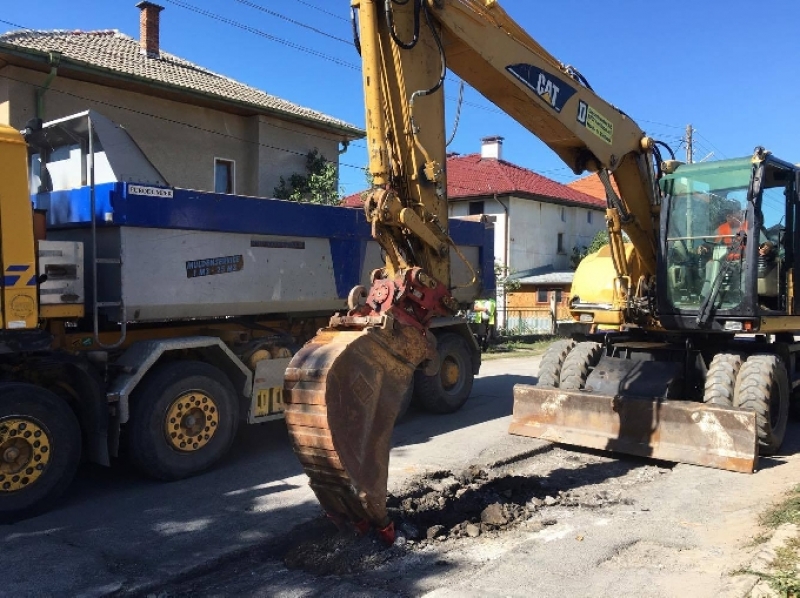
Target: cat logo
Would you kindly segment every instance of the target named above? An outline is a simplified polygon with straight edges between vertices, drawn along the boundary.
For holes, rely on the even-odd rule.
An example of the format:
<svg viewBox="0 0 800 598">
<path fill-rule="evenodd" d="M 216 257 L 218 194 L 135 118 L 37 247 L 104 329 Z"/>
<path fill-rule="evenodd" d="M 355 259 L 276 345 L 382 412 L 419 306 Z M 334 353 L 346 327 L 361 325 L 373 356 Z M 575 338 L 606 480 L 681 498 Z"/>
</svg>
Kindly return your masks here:
<svg viewBox="0 0 800 598">
<path fill-rule="evenodd" d="M 576 90 L 572 87 L 558 78 L 532 65 L 526 64 L 509 65 L 506 70 L 548 104 L 551 108 L 560 113 L 567 101 L 575 94 Z"/>
</svg>

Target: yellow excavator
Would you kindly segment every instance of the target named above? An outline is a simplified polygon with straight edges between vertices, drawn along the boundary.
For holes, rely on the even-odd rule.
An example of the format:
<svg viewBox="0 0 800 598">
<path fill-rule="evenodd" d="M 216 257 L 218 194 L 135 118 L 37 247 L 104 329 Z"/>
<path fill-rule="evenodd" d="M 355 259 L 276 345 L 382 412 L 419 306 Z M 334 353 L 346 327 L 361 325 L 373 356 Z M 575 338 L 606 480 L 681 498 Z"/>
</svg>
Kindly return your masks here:
<svg viewBox="0 0 800 598">
<path fill-rule="evenodd" d="M 362 59 L 369 165 L 374 185 L 364 202 L 373 235 L 385 252 L 385 266 L 373 273 L 371 289 L 354 288 L 347 313 L 339 315 L 295 356 L 285 374 L 287 422 L 295 451 L 323 508 L 334 519 L 374 528 L 389 541 L 395 533 L 385 507 L 390 439 L 396 416 L 418 368 L 448 384 L 450 367 L 440 361 L 432 318 L 454 313 L 448 264 L 455 249 L 447 231 L 444 84 L 448 68 L 548 145 L 575 173 L 596 172 L 606 188 L 609 245 L 580 262 L 569 303 L 573 317 L 588 328 L 582 338 L 557 340 L 542 357 L 537 386 L 515 386 L 511 433 L 566 443 L 747 472 L 754 470 L 758 454 L 778 451 L 785 433 L 792 389 L 797 386 L 795 333 L 800 327 L 793 279 L 800 197 L 798 168 L 760 148 L 747 158 L 686 165 L 661 152 L 670 148 L 648 137 L 626 114 L 597 95 L 579 71 L 558 61 L 524 31 L 492 0 L 351 0 L 356 41 Z"/>
</svg>

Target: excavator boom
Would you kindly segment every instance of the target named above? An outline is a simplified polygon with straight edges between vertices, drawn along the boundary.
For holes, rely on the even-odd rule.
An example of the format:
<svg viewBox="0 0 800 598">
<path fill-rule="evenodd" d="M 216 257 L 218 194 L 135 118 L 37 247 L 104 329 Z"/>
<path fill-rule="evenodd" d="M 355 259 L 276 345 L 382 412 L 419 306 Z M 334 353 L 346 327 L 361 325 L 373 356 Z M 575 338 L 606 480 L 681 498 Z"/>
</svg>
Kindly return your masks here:
<svg viewBox="0 0 800 598">
<path fill-rule="evenodd" d="M 599 258 L 610 276 L 608 305 L 585 303 L 593 322 L 622 328 L 633 317 L 641 326 L 659 328 L 652 305 L 652 290 L 660 259 L 661 161 L 658 146 L 627 115 L 597 95 L 579 71 L 558 61 L 525 32 L 492 0 L 352 0 L 357 49 L 361 53 L 369 168 L 374 185 L 364 199 L 365 212 L 385 256 L 385 266 L 373 273 L 371 289 L 354 288 L 346 314 L 336 316 L 292 361 L 286 374 L 287 422 L 294 446 L 321 504 L 332 518 L 376 527 L 390 539 L 393 533 L 385 508 L 390 435 L 402 401 L 418 367 L 433 375 L 441 368 L 431 323 L 436 317 L 452 315 L 458 307 L 452 295 L 451 253 L 457 253 L 447 231 L 447 181 L 443 91 L 448 68 L 549 146 L 575 173 L 596 172 L 606 187 L 610 244 Z M 640 403 L 619 402 L 616 391 L 588 393 L 586 374 L 596 366 L 601 345 L 589 342 L 569 367 L 584 373 L 576 386 L 559 388 L 559 375 L 574 344 L 550 355 L 550 371 L 543 367 L 538 388 L 515 388 L 513 433 L 655 456 L 753 470 L 756 419 L 720 407 L 699 409 L 666 393 L 655 403 L 644 395 Z M 672 366 L 651 371 L 651 377 L 674 389 L 682 373 Z M 646 379 L 627 364 L 608 376 L 622 380 Z M 687 443 L 700 448 L 692 454 L 680 448 Z"/>
</svg>

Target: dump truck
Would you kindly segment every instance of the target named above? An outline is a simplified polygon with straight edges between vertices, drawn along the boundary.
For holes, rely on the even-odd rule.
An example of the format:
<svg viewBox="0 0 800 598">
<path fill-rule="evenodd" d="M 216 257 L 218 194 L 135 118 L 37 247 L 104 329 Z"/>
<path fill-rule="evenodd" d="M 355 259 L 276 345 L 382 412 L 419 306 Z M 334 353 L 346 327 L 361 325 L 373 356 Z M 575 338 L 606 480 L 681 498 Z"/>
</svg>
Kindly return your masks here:
<svg viewBox="0 0 800 598">
<path fill-rule="evenodd" d="M 0 126 L 0 155 L 5 173 L 0 184 L 0 262 L 3 272 L 0 318 L 0 520 L 11 521 L 52 507 L 71 481 L 81 460 L 107 465 L 122 452 L 143 472 L 158 479 L 175 480 L 204 471 L 222 458 L 231 445 L 240 423 L 256 424 L 284 417 L 283 376 L 292 354 L 326 322 L 331 311 L 346 308 L 351 288 L 367 281 L 382 259 L 362 210 L 172 188 L 123 127 L 93 110 L 20 131 Z M 443 412 L 457 410 L 467 399 L 481 356 L 464 317 L 441 318 L 433 325 L 459 341 L 443 348 L 442 360 L 450 363 L 455 383 L 447 388 L 420 373 L 419 384 L 442 390 L 430 408 Z M 457 299 L 466 309 L 478 295 L 494 291 L 492 231 L 483 222 L 453 222 L 451 226 L 468 264 L 455 266 L 452 277 L 464 284 Z"/>
<path fill-rule="evenodd" d="M 516 23 L 495 0 L 351 0 L 356 47 L 361 56 L 368 150 L 374 186 L 364 201 L 374 237 L 385 250 L 385 266 L 373 274 L 370 288 L 347 314 L 336 314 L 322 331 L 294 356 L 286 372 L 287 419 L 295 450 L 324 509 L 334 520 L 376 530 L 390 542 L 395 532 L 385 506 L 391 430 L 405 391 L 420 366 L 430 374 L 440 370 L 435 348 L 444 341 L 428 323 L 457 309 L 449 266 L 456 252 L 447 223 L 447 187 L 444 96 L 448 68 L 552 149 L 576 173 L 597 173 L 606 190 L 609 245 L 582 261 L 574 279 L 570 306 L 574 319 L 591 327 L 588 336 L 555 342 L 542 358 L 537 385 L 516 385 L 510 432 L 564 443 L 752 472 L 759 452 L 776 452 L 784 435 L 791 390 L 799 384 L 794 336 L 800 329 L 793 271 L 800 244 L 797 232 L 800 179 L 798 168 L 759 147 L 745 158 L 702 164 L 681 164 L 668 146 L 648 136 L 628 115 L 597 94 L 577 68 L 561 63 Z"/>
</svg>

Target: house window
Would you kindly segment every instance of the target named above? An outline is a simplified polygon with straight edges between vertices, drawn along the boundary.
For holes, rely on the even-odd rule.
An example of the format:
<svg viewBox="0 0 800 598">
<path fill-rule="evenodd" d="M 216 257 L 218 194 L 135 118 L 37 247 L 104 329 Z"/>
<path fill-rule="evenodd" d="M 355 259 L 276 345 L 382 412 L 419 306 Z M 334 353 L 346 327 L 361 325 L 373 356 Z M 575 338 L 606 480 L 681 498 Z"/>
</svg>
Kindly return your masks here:
<svg viewBox="0 0 800 598">
<path fill-rule="evenodd" d="M 565 207 L 561 207 L 560 212 L 560 217 L 562 222 L 566 222 L 566 209 Z"/>
<path fill-rule="evenodd" d="M 558 233 L 557 238 L 557 253 L 561 254 L 565 252 L 564 247 L 564 234 L 562 233 Z"/>
<path fill-rule="evenodd" d="M 485 205 L 484 207 L 484 201 L 473 201 L 469 203 L 469 215 L 479 215 L 484 214 Z"/>
<path fill-rule="evenodd" d="M 592 224 L 593 220 L 593 213 L 591 210 L 587 210 L 587 222 L 588 224 Z"/>
<path fill-rule="evenodd" d="M 548 301 L 548 293 L 547 289 L 541 289 L 541 288 L 537 290 L 537 302 L 540 303 L 547 303 Z"/>
<path fill-rule="evenodd" d="M 559 305 L 562 301 L 562 289 L 553 289 L 552 292 L 554 293 L 555 297 L 555 302 Z"/>
<path fill-rule="evenodd" d="M 215 193 L 232 194 L 235 192 L 234 184 L 235 170 L 235 161 L 215 158 L 214 167 L 214 189 Z"/>
</svg>

